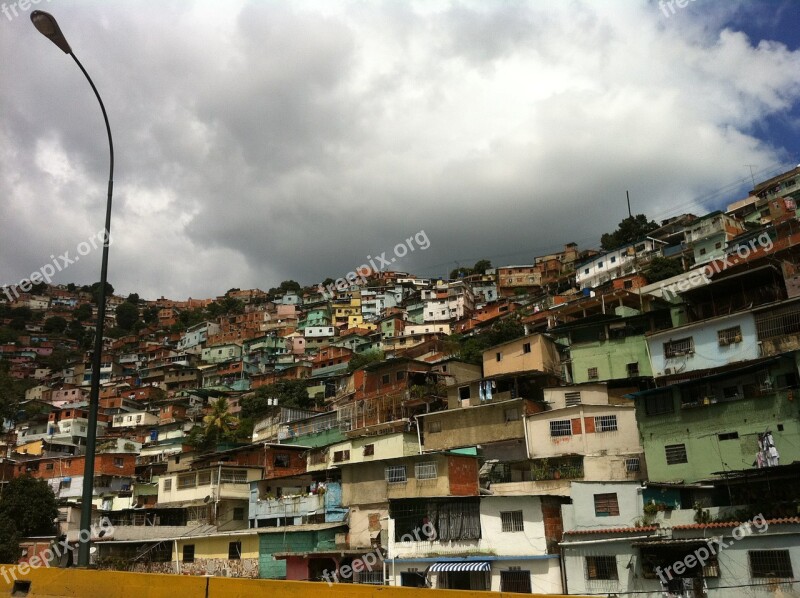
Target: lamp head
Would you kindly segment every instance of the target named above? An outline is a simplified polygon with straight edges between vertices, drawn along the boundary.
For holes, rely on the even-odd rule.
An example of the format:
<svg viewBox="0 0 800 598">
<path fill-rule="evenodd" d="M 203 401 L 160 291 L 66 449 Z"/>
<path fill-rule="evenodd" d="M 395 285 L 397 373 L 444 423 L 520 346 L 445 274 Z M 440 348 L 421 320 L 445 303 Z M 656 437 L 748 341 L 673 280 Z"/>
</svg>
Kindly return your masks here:
<svg viewBox="0 0 800 598">
<path fill-rule="evenodd" d="M 33 24 L 39 32 L 49 39 L 63 51 L 68 54 L 72 54 L 71 48 L 65 37 L 61 31 L 55 18 L 49 13 L 39 10 L 34 10 L 30 16 Z"/>
</svg>

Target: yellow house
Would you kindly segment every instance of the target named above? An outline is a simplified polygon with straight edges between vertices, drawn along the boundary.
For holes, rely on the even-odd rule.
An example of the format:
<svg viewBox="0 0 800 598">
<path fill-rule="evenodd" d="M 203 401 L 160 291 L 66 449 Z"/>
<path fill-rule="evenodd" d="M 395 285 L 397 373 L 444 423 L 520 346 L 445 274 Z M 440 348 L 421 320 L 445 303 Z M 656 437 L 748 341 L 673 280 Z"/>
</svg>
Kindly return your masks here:
<svg viewBox="0 0 800 598">
<path fill-rule="evenodd" d="M 560 361 L 559 352 L 555 343 L 548 337 L 541 334 L 533 334 L 488 348 L 483 354 L 483 375 L 487 378 L 508 374 L 535 372 L 548 373 L 560 376 Z"/>
</svg>

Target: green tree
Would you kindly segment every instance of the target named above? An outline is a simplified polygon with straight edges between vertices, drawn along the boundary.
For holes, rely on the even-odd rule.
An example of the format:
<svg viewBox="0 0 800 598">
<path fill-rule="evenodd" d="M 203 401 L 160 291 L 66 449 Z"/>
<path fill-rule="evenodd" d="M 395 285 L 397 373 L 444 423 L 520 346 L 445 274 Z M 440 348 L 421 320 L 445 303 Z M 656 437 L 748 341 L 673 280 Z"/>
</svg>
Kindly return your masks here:
<svg viewBox="0 0 800 598">
<path fill-rule="evenodd" d="M 0 498 L 0 561 L 7 563 L 16 563 L 20 555 L 19 548 L 19 538 L 34 536 L 45 536 L 54 534 L 54 521 L 59 515 L 55 496 L 47 482 L 25 475 L 13 479 L 6 485 Z"/>
<path fill-rule="evenodd" d="M 196 426 L 191 430 L 187 439 L 188 444 L 201 451 L 213 450 L 221 442 L 235 440 L 235 431 L 236 417 L 229 413 L 228 401 L 225 397 L 221 397 L 210 403 L 210 412 L 203 417 L 203 426 Z"/>
<path fill-rule="evenodd" d="M 151 325 L 158 323 L 158 315 L 159 309 L 154 306 L 150 306 L 144 309 L 142 317 L 146 324 Z"/>
<path fill-rule="evenodd" d="M 619 224 L 617 230 L 611 233 L 604 233 L 601 237 L 601 246 L 603 250 L 610 250 L 638 240 L 644 237 L 660 226 L 654 221 L 648 221 L 647 216 L 643 214 L 639 214 L 635 216 L 630 216 L 622 220 Z"/>
<path fill-rule="evenodd" d="M 92 300 L 95 304 L 99 303 L 100 282 L 96 282 L 89 287 L 89 291 L 92 295 Z M 106 282 L 106 287 L 105 285 L 106 293 L 106 297 L 110 297 L 114 291 L 114 287 L 110 283 Z"/>
<path fill-rule="evenodd" d="M 74 319 L 80 322 L 83 322 L 90 319 L 94 313 L 90 304 L 85 303 L 78 306 L 73 313 Z"/>
<path fill-rule="evenodd" d="M 75 292 L 75 291 L 77 288 L 75 284 L 76 283 L 68 283 L 67 286 L 67 290 L 70 292 Z"/>
<path fill-rule="evenodd" d="M 683 266 L 680 259 L 672 259 L 660 257 L 654 257 L 650 262 L 644 274 L 650 284 L 673 277 L 684 272 Z"/>
<path fill-rule="evenodd" d="M 49 333 L 63 333 L 67 327 L 68 323 L 66 319 L 60 316 L 54 316 L 46 319 L 43 326 L 44 332 Z"/>
<path fill-rule="evenodd" d="M 356 370 L 372 363 L 376 363 L 384 360 L 384 353 L 379 350 L 372 350 L 354 354 L 348 364 L 348 372 L 352 372 Z"/>
<path fill-rule="evenodd" d="M 126 300 L 127 302 L 132 304 L 137 305 L 140 303 L 140 298 L 138 294 L 136 293 L 130 293 Z"/>
<path fill-rule="evenodd" d="M 473 269 L 468 267 L 458 267 L 450 272 L 449 278 L 452 280 L 468 276 L 473 274 Z"/>
<path fill-rule="evenodd" d="M 476 262 L 472 269 L 475 274 L 485 274 L 487 270 L 492 269 L 492 263 L 488 260 L 484 259 Z"/>
<path fill-rule="evenodd" d="M 139 317 L 139 312 L 138 307 L 134 304 L 129 302 L 125 302 L 116 307 L 115 316 L 118 327 L 124 330 L 128 331 L 132 330 Z"/>
</svg>

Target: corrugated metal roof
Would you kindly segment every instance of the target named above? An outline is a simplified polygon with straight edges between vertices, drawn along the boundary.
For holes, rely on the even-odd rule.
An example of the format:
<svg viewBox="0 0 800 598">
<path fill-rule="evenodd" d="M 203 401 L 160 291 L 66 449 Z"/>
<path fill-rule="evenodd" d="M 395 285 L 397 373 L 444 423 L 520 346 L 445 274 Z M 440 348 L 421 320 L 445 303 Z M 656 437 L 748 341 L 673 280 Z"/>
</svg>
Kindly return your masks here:
<svg viewBox="0 0 800 598">
<path fill-rule="evenodd" d="M 636 533 L 656 531 L 660 528 L 657 526 L 644 526 L 642 527 L 612 528 L 596 529 L 582 529 L 566 531 L 564 533 L 565 535 L 600 534 L 623 533 Z"/>
</svg>

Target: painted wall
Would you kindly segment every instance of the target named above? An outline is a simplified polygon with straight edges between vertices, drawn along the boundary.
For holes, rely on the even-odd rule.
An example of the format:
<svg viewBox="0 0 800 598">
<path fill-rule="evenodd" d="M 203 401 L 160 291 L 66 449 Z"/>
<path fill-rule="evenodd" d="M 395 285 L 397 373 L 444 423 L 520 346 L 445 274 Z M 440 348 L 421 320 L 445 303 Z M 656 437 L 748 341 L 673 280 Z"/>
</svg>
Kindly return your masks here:
<svg viewBox="0 0 800 598">
<path fill-rule="evenodd" d="M 627 363 L 638 363 L 639 376 L 652 376 L 651 368 L 644 336 L 629 336 L 622 339 L 612 339 L 599 341 L 574 343 L 570 348 L 570 353 L 572 360 L 572 367 L 573 383 L 580 384 L 595 381 L 625 379 L 629 378 Z M 597 368 L 598 375 L 596 380 L 589 380 L 589 368 Z"/>
</svg>

